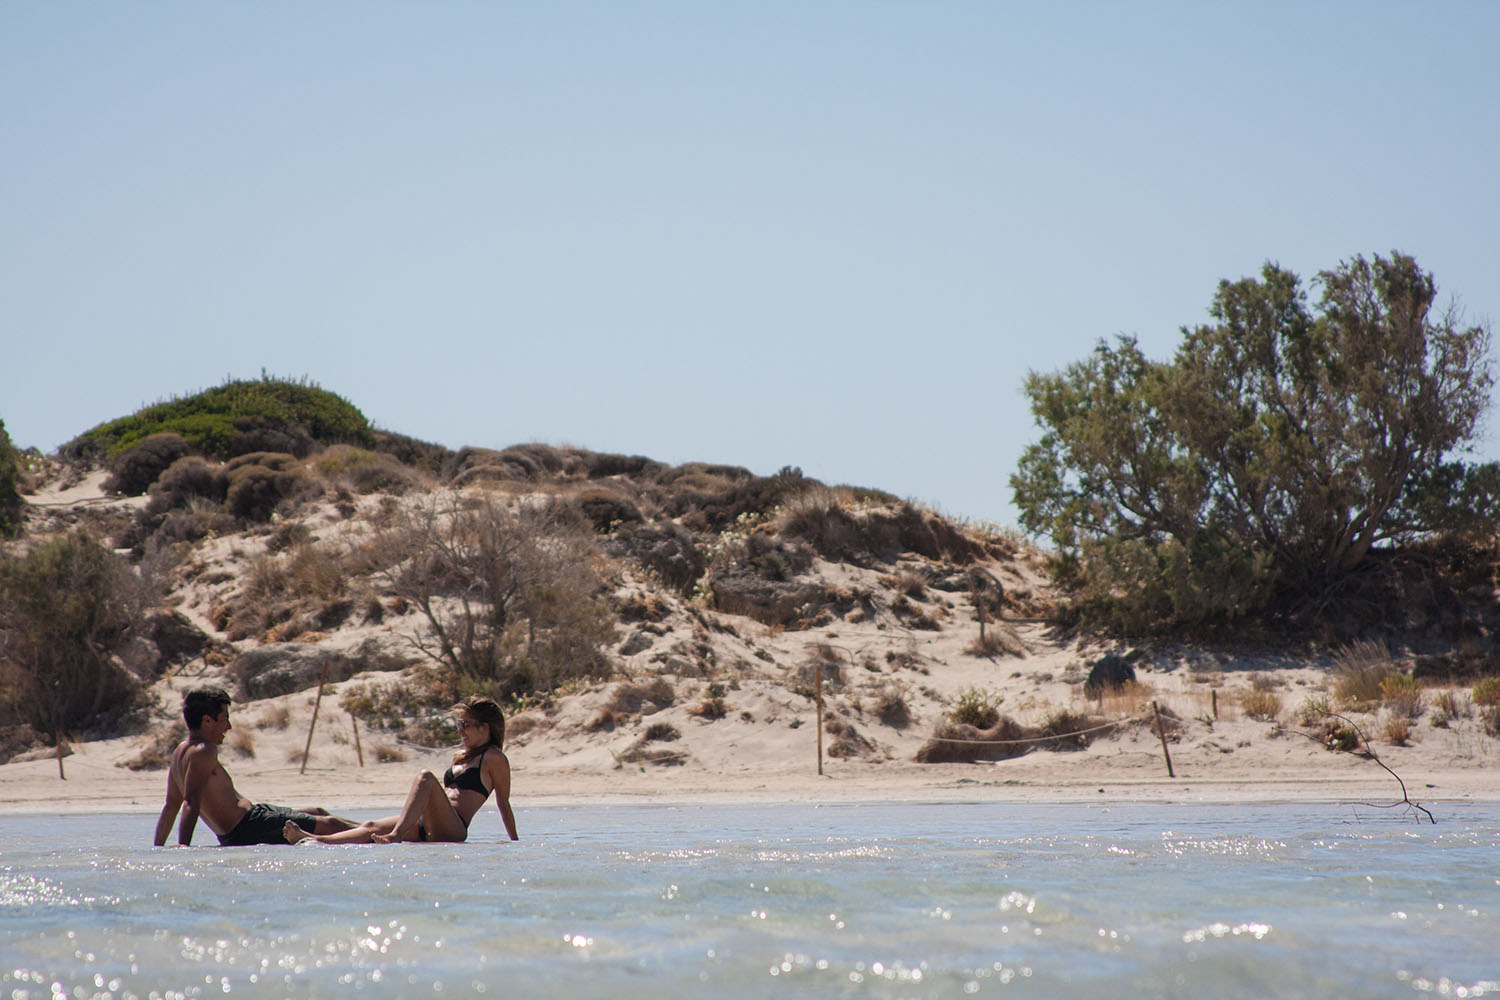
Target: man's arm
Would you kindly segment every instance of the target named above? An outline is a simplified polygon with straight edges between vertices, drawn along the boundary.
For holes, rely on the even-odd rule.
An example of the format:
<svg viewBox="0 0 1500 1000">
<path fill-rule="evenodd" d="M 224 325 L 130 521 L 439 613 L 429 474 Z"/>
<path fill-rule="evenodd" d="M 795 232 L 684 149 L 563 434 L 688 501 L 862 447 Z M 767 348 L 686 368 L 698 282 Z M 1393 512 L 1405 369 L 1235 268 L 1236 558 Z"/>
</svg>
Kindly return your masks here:
<svg viewBox="0 0 1500 1000">
<path fill-rule="evenodd" d="M 204 743 L 189 750 L 185 758 L 183 793 L 184 804 L 178 830 L 179 845 L 190 846 L 199 815 L 202 792 L 214 770 L 218 767 L 216 747 L 209 743 Z"/>
<path fill-rule="evenodd" d="M 157 823 L 154 836 L 154 845 L 159 847 L 164 845 L 173 823 L 182 805 L 182 795 L 178 788 L 173 775 L 169 769 L 167 792 L 165 802 Z"/>
</svg>

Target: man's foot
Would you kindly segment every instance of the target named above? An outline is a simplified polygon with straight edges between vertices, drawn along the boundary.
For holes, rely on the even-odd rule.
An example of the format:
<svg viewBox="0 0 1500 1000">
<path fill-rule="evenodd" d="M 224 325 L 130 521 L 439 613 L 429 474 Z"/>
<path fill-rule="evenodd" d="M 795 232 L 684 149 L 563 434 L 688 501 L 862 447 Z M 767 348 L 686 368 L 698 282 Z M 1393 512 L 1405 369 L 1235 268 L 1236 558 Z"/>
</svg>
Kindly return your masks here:
<svg viewBox="0 0 1500 1000">
<path fill-rule="evenodd" d="M 284 826 L 283 833 L 287 843 L 294 844 L 313 836 L 292 821 L 288 820 Z"/>
</svg>

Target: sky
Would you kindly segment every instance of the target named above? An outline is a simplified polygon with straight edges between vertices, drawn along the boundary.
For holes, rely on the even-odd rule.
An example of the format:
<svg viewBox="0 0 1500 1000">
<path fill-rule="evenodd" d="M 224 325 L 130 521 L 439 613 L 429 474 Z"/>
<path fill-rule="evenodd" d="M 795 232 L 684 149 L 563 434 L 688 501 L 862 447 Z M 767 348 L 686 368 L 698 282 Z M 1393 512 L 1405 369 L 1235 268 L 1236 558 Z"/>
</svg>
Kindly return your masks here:
<svg viewBox="0 0 1500 1000">
<path fill-rule="evenodd" d="M 377 427 L 458 448 L 536 441 L 683 461 L 738 464 L 764 475 L 790 465 L 828 483 L 876 487 L 962 517 L 1016 524 L 1009 477 L 1038 431 L 1021 387 L 1028 371 L 1057 372 L 1115 334 L 1136 335 L 1149 357 L 1169 359 L 1186 327 L 1204 322 L 1218 282 L 1256 274 L 1268 259 L 1309 277 L 1357 254 L 1411 253 L 1473 321 L 1500 321 L 1500 4 L 1371 0 L 1235 3 L 761 0 L 754 2 L 52 2 L 0 4 L 0 416 L 15 443 L 49 451 L 98 423 L 235 378 L 305 377 L 355 403 Z M 1500 418 L 1491 412 L 1475 456 L 1500 459 Z"/>
</svg>

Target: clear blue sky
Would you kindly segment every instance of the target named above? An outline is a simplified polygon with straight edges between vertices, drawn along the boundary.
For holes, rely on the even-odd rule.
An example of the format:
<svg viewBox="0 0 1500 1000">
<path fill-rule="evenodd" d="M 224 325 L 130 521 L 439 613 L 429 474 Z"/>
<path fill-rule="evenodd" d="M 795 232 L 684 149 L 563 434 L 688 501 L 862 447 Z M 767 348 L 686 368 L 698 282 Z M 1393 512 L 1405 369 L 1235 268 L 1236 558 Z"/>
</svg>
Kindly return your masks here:
<svg viewBox="0 0 1500 1000">
<path fill-rule="evenodd" d="M 378 426 L 455 447 L 536 441 L 773 470 L 792 464 L 827 482 L 876 486 L 966 516 L 1015 522 L 1007 478 L 1036 431 L 1020 387 L 1027 370 L 1053 371 L 1083 356 L 1098 338 L 1132 332 L 1153 357 L 1168 358 L 1183 326 L 1201 322 L 1218 280 L 1253 274 L 1270 258 L 1307 276 L 1358 253 L 1410 252 L 1474 318 L 1500 321 L 1500 2 L 1177 3 L 825 2 L 60 2 L 0 4 L 0 414 L 17 444 L 49 450 L 98 422 L 238 376 L 305 375 L 356 403 Z M 1479 455 L 1500 458 L 1500 421 L 1491 418 Z"/>
</svg>

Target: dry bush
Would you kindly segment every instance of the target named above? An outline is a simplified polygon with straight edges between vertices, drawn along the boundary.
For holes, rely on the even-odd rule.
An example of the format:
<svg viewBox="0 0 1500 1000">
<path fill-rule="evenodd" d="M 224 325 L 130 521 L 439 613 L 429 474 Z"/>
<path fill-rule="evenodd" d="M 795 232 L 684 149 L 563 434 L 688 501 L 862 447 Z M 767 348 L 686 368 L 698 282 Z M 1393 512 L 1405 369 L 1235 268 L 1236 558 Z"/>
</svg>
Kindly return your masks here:
<svg viewBox="0 0 1500 1000">
<path fill-rule="evenodd" d="M 234 729 L 228 741 L 231 748 L 239 757 L 248 759 L 255 757 L 255 749 L 253 736 L 248 729 Z"/>
<path fill-rule="evenodd" d="M 724 696 L 726 692 L 723 684 L 716 682 L 709 685 L 702 701 L 697 705 L 689 709 L 689 714 L 711 721 L 721 719 L 727 715 L 728 709 Z"/>
<path fill-rule="evenodd" d="M 1000 716 L 992 728 L 981 730 L 969 725 L 946 723 L 938 725 L 933 737 L 917 751 L 914 760 L 924 763 L 966 762 L 1008 759 L 1026 753 L 1032 744 L 1018 741 L 1029 735 L 1026 730 L 1008 716 Z"/>
<path fill-rule="evenodd" d="M 1396 746 L 1403 746 L 1408 744 L 1411 734 L 1411 718 L 1403 712 L 1396 711 L 1383 714 L 1382 727 L 1382 736 L 1389 745 Z"/>
<path fill-rule="evenodd" d="M 604 731 L 612 731 L 618 723 L 622 723 L 628 719 L 606 707 L 601 709 L 584 727 L 586 732 L 593 733 Z"/>
<path fill-rule="evenodd" d="M 1481 718 L 1486 732 L 1492 736 L 1500 736 L 1500 704 L 1492 704 L 1481 710 Z"/>
<path fill-rule="evenodd" d="M 672 724 L 664 722 L 657 722 L 647 728 L 641 738 L 644 741 L 650 742 L 654 741 L 667 742 L 679 739 L 681 734 Z"/>
<path fill-rule="evenodd" d="M 1487 677 L 1480 680 L 1474 685 L 1471 695 L 1473 704 L 1482 708 L 1489 708 L 1500 704 L 1500 677 Z"/>
<path fill-rule="evenodd" d="M 1402 715 L 1408 719 L 1419 719 L 1426 710 L 1425 700 L 1420 682 L 1416 678 L 1402 674 L 1393 674 L 1380 681 L 1381 703 L 1390 713 Z"/>
<path fill-rule="evenodd" d="M 859 732 L 852 724 L 845 724 L 834 734 L 835 738 L 826 748 L 829 756 L 836 759 L 849 759 L 867 757 L 873 755 L 877 752 L 876 746 Z"/>
<path fill-rule="evenodd" d="M 1334 653 L 1335 671 L 1334 696 L 1339 704 L 1345 707 L 1369 707 L 1381 702 L 1381 682 L 1398 671 L 1388 649 L 1383 643 L 1370 640 L 1359 640 Z"/>
<path fill-rule="evenodd" d="M 1163 705 L 1142 718 L 1151 734 L 1160 738 L 1164 736 L 1169 742 L 1179 742 L 1185 728 L 1183 721 L 1179 715 L 1168 706 Z"/>
<path fill-rule="evenodd" d="M 1252 690 L 1259 692 L 1271 692 L 1282 686 L 1281 682 L 1271 675 L 1259 672 L 1254 672 L 1249 675 L 1249 682 Z"/>
<path fill-rule="evenodd" d="M 648 683 L 624 682 L 615 686 L 607 706 L 614 711 L 623 715 L 651 714 L 671 706 L 675 700 L 675 692 L 671 684 L 663 678 L 658 677 Z"/>
<path fill-rule="evenodd" d="M 1086 748 L 1101 730 L 1094 732 L 1085 732 L 1100 723 L 1085 714 L 1059 709 L 1050 713 L 1036 735 L 1051 737 L 1039 745 L 1049 750 L 1076 750 Z"/>
<path fill-rule="evenodd" d="M 616 758 L 621 763 L 650 764 L 656 766 L 678 766 L 686 763 L 688 756 L 686 751 L 663 748 L 648 749 L 638 742 Z"/>
<path fill-rule="evenodd" d="M 355 605 L 344 596 L 350 576 L 342 549 L 325 543 L 294 543 L 286 553 L 257 557 L 243 577 L 243 586 L 230 605 L 224 627 L 230 641 L 260 636 L 276 640 L 293 638 L 310 629 L 335 627 L 348 617 Z M 288 538 L 298 537 L 297 532 L 290 532 Z"/>
<path fill-rule="evenodd" d="M 187 736 L 187 729 L 184 721 L 180 720 L 155 728 L 143 741 L 137 754 L 119 765 L 134 771 L 166 769 L 169 765 L 172 752 Z"/>
<path fill-rule="evenodd" d="M 1013 657 L 1023 657 L 1026 653 L 1026 647 L 1018 635 L 1007 626 L 992 623 L 966 647 L 964 652 L 971 656 L 982 657 L 995 657 L 1001 655 Z"/>
<path fill-rule="evenodd" d="M 516 739 L 543 728 L 546 721 L 543 717 L 530 713 L 526 713 L 513 716 L 507 720 L 507 739 Z"/>
<path fill-rule="evenodd" d="M 1453 721 L 1462 718 L 1472 718 L 1474 713 L 1474 705 L 1471 699 L 1452 690 L 1442 690 L 1434 696 L 1430 720 L 1434 727 L 1445 728 Z"/>
<path fill-rule="evenodd" d="M 1258 691 L 1253 689 L 1242 694 L 1239 699 L 1240 707 L 1247 716 L 1258 721 L 1274 721 L 1280 713 L 1282 706 L 1280 697 L 1269 691 Z"/>
<path fill-rule="evenodd" d="M 1342 719 L 1325 718 L 1322 725 L 1322 732 L 1320 740 L 1326 748 L 1332 751 L 1344 751 L 1351 752 L 1358 749 L 1360 742 L 1359 731 L 1352 725 Z"/>
<path fill-rule="evenodd" d="M 290 708 L 283 704 L 267 707 L 254 724 L 259 728 L 264 729 L 268 728 L 280 730 L 285 730 L 290 722 Z"/>
<path fill-rule="evenodd" d="M 927 580 L 922 573 L 909 568 L 900 570 L 894 574 L 877 576 L 877 579 L 882 585 L 910 598 L 921 599 L 926 596 Z"/>
<path fill-rule="evenodd" d="M 382 763 L 402 762 L 408 759 L 408 755 L 398 745 L 383 741 L 375 744 L 373 750 L 376 761 Z"/>
<path fill-rule="evenodd" d="M 1101 711 L 1107 714 L 1120 714 L 1132 716 L 1139 714 L 1146 708 L 1155 695 L 1155 691 L 1150 685 L 1137 681 L 1127 681 L 1119 685 L 1101 689 L 1098 703 Z"/>
<path fill-rule="evenodd" d="M 957 692 L 955 705 L 948 711 L 947 716 L 954 724 L 969 726 L 981 730 L 987 730 L 996 726 L 1001 718 L 997 708 L 1004 700 L 1003 695 L 992 695 L 986 690 L 976 687 L 970 687 Z"/>
<path fill-rule="evenodd" d="M 613 668 L 604 647 L 616 642 L 615 619 L 607 604 L 604 565 L 587 525 L 557 506 L 522 503 L 517 511 L 496 498 L 444 494 L 395 511 L 380 538 L 377 577 L 392 592 L 422 613 L 428 628 L 407 635 L 422 653 L 460 676 L 488 684 L 504 699 L 553 690 L 568 680 L 606 677 Z"/>
<path fill-rule="evenodd" d="M 881 723 L 898 729 L 904 728 L 912 722 L 910 709 L 904 693 L 898 686 L 888 685 L 881 692 L 873 708 L 873 714 Z"/>
</svg>

